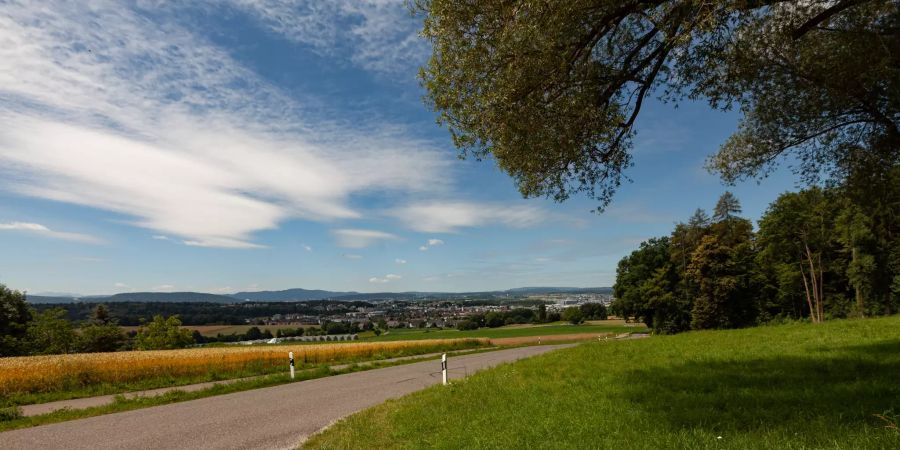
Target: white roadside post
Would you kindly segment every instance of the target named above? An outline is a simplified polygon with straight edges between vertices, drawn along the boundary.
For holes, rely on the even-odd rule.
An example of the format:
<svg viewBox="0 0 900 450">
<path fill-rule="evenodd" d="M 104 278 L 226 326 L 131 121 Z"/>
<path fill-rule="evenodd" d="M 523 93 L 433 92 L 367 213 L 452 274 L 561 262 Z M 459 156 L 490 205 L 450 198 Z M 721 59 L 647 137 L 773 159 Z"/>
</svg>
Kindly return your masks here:
<svg viewBox="0 0 900 450">
<path fill-rule="evenodd" d="M 291 379 L 295 379 L 295 370 L 294 357 L 293 352 L 289 352 L 290 372 Z"/>
<path fill-rule="evenodd" d="M 441 364 L 442 372 L 442 377 L 443 385 L 447 385 L 448 384 L 447 373 L 447 356 L 445 352 L 442 356 Z"/>
</svg>

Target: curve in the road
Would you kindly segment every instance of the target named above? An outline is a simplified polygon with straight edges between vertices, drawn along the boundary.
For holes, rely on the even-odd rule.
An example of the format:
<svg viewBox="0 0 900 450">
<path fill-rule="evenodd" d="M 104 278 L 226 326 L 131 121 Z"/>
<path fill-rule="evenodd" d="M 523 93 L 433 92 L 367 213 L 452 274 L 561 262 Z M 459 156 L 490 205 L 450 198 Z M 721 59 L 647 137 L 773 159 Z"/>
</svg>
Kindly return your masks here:
<svg viewBox="0 0 900 450">
<path fill-rule="evenodd" d="M 294 448 L 307 436 L 343 417 L 376 404 L 440 383 L 439 362 L 427 361 L 417 363 L 342 375 L 131 411 L 0 433 L 0 446 L 4 449 L 199 449 L 269 449 Z M 449 362 L 451 380 L 482 369 L 572 345 L 573 344 L 516 348 L 451 358 Z"/>
</svg>

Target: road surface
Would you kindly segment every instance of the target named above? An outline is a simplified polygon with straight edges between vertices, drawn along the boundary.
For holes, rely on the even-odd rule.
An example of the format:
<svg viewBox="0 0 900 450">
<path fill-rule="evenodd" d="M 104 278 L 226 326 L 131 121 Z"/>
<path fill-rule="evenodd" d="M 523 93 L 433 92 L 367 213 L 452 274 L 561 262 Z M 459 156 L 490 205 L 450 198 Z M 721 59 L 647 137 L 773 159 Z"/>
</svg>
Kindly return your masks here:
<svg viewBox="0 0 900 450">
<path fill-rule="evenodd" d="M 306 437 L 345 416 L 392 398 L 396 398 L 440 382 L 440 364 L 437 360 L 335 376 L 119 413 L 0 433 L 0 449 L 10 449 L 293 449 Z M 560 345 L 523 347 L 449 358 L 450 380 L 468 375 L 478 370 L 572 345 Z"/>
</svg>

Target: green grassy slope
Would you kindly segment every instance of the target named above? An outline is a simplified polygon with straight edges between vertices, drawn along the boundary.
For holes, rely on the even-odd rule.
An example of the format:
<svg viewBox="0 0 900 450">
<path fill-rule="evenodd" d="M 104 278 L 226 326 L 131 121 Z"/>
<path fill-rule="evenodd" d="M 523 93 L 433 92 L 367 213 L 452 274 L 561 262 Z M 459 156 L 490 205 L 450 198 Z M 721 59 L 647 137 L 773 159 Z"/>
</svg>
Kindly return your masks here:
<svg viewBox="0 0 900 450">
<path fill-rule="evenodd" d="M 643 332 L 648 330 L 642 326 L 626 326 L 611 320 L 610 323 L 599 324 L 595 325 L 591 324 L 574 325 L 566 324 L 543 325 L 533 326 L 516 326 L 496 328 L 483 328 L 476 330 L 461 331 L 453 329 L 426 331 L 422 329 L 392 329 L 389 333 L 376 337 L 360 337 L 364 340 L 383 341 L 433 339 L 472 338 L 478 337 L 497 338 L 539 336 L 588 333 L 610 333 Z"/>
<path fill-rule="evenodd" d="M 697 332 L 675 336 L 616 342 L 592 342 L 482 372 L 449 387 L 436 386 L 351 416 L 306 443 L 309 448 L 607 448 L 611 449 L 688 448 L 900 448 L 900 434 L 874 415 L 892 410 L 900 414 L 900 317 L 877 319 L 837 321 L 822 325 L 800 324 L 729 331 Z"/>
</svg>

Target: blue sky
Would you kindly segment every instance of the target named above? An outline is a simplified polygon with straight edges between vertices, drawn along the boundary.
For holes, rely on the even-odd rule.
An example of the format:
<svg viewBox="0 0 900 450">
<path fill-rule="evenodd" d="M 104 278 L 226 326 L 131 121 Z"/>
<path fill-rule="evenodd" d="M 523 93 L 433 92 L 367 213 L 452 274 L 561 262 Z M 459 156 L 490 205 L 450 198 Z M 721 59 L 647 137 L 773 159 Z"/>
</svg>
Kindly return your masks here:
<svg viewBox="0 0 900 450">
<path fill-rule="evenodd" d="M 616 262 L 646 238 L 666 234 L 697 207 L 711 208 L 725 188 L 702 164 L 735 127 L 738 114 L 712 111 L 703 103 L 647 104 L 639 122 L 630 177 L 604 215 L 592 213 L 596 202 L 578 197 L 560 205 L 545 199 L 522 200 L 511 180 L 490 162 L 458 161 L 446 130 L 437 126 L 414 76 L 429 54 L 428 45 L 417 36 L 418 22 L 400 1 L 210 1 L 187 6 L 161 2 L 29 2 L 0 4 L 0 186 L 0 282 L 34 293 L 61 292 L 96 294 L 130 291 L 182 291 L 228 292 L 295 287 L 363 291 L 468 291 L 530 286 L 607 286 L 613 284 Z M 759 184 L 753 181 L 729 188 L 742 200 L 745 216 L 755 220 L 779 193 L 794 188 L 796 178 L 783 169 Z"/>
</svg>

